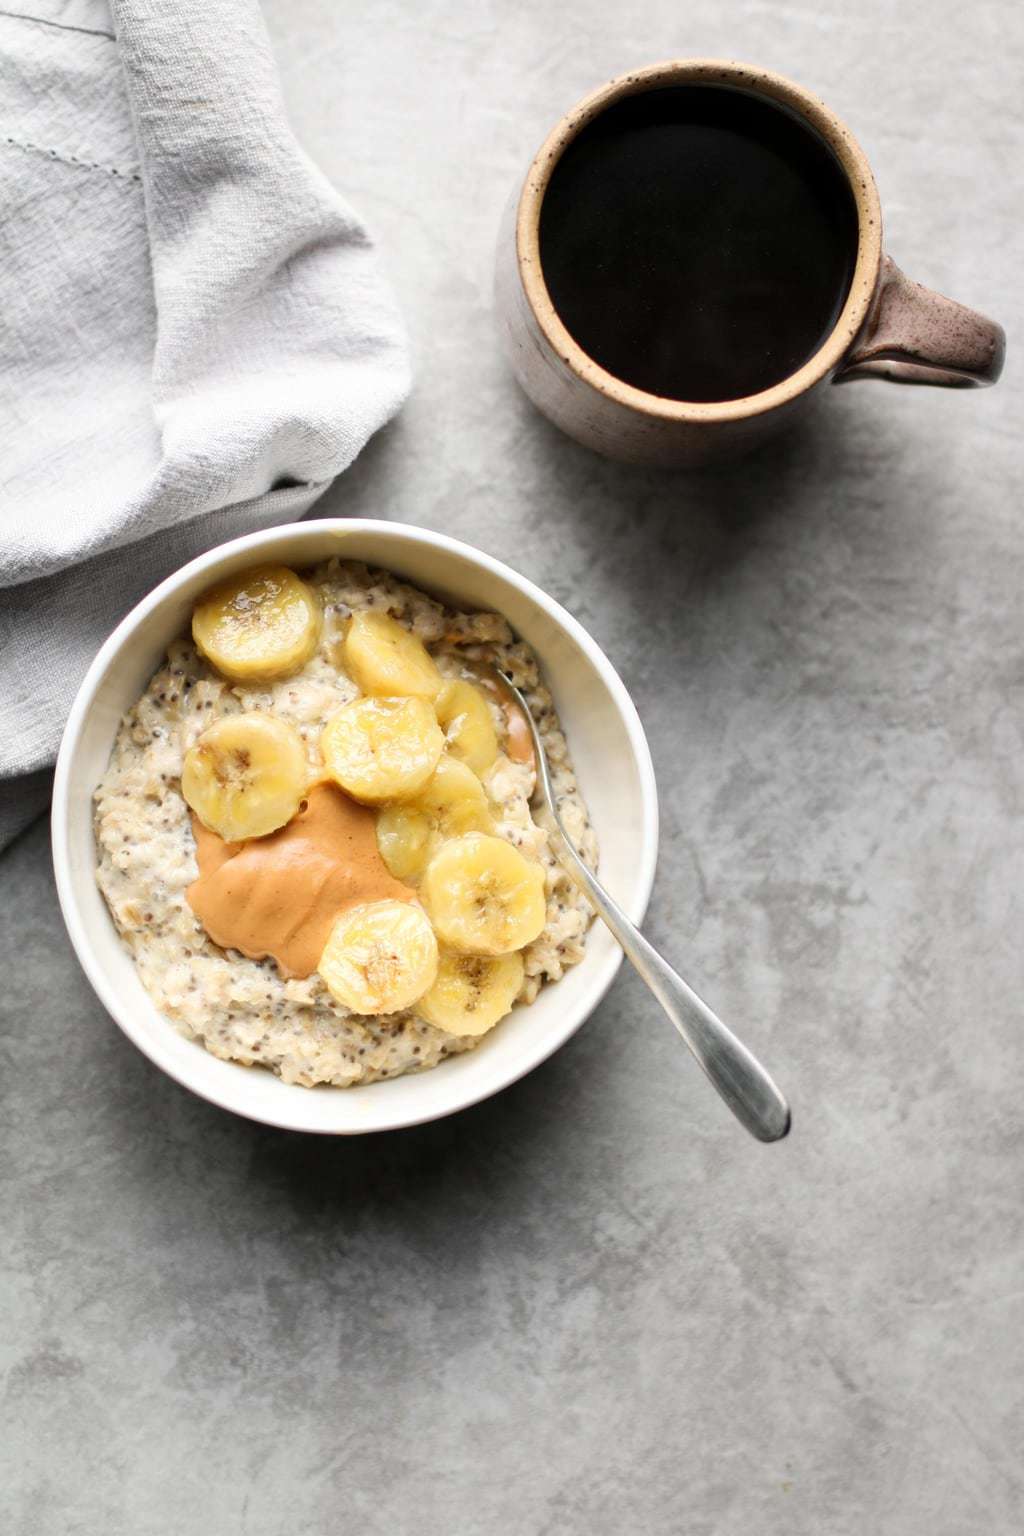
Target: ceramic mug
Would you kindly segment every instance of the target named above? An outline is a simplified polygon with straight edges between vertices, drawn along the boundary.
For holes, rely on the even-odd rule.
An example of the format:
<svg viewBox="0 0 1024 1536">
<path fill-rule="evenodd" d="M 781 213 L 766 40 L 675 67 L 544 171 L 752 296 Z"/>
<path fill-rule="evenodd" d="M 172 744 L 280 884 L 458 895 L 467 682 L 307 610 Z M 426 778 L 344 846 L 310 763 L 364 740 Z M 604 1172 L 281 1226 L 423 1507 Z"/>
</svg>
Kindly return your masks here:
<svg viewBox="0 0 1024 1536">
<path fill-rule="evenodd" d="M 1000 376 L 1005 348 L 1004 332 L 995 322 L 906 278 L 883 251 L 880 201 L 869 164 L 849 130 L 817 97 L 782 76 L 733 62 L 685 59 L 663 63 L 618 77 L 583 99 L 557 125 L 534 158 L 520 193 L 508 206 L 499 244 L 496 277 L 496 302 L 502 337 L 520 384 L 537 407 L 573 438 L 606 456 L 627 461 L 674 465 L 694 464 L 742 450 L 794 415 L 823 384 L 865 378 L 954 387 L 990 385 Z M 830 147 L 848 180 L 857 211 L 858 247 L 850 291 L 835 327 L 817 352 L 799 369 L 772 387 L 741 399 L 700 404 L 655 396 L 621 381 L 594 362 L 570 336 L 548 296 L 540 259 L 539 222 L 544 193 L 560 156 L 584 126 L 618 100 L 631 94 L 683 84 L 724 86 L 760 96 L 800 116 Z"/>
</svg>

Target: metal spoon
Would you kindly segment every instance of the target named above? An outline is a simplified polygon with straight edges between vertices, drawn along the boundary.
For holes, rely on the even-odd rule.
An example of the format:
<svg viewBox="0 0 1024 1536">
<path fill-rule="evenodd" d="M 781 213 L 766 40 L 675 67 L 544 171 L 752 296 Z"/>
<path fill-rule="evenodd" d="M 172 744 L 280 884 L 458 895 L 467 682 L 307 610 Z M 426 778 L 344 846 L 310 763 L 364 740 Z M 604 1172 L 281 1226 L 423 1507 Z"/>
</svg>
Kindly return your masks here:
<svg viewBox="0 0 1024 1536">
<path fill-rule="evenodd" d="M 718 1093 L 749 1132 L 764 1143 L 785 1138 L 791 1125 L 787 1102 L 765 1069 L 642 935 L 581 860 L 561 822 L 543 746 L 536 723 L 522 693 L 505 673 L 501 673 L 529 727 L 535 757 L 537 785 L 555 826 L 552 849 L 574 882 L 585 892 L 593 906 L 662 1007 Z"/>
</svg>

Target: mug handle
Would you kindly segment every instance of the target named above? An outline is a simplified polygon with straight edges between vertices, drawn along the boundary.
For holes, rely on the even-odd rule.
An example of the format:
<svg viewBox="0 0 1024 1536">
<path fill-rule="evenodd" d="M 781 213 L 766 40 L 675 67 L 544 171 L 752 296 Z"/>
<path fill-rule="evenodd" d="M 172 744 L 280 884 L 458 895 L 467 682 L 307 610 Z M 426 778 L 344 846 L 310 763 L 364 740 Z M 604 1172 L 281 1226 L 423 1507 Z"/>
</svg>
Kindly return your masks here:
<svg viewBox="0 0 1024 1536">
<path fill-rule="evenodd" d="M 1001 374 L 1005 355 L 1005 334 L 1001 326 L 986 317 L 907 278 L 889 256 L 885 256 L 873 308 L 861 332 L 832 379 L 835 384 L 861 378 L 881 378 L 901 384 L 927 384 L 950 388 L 984 387 L 994 384 Z"/>
</svg>

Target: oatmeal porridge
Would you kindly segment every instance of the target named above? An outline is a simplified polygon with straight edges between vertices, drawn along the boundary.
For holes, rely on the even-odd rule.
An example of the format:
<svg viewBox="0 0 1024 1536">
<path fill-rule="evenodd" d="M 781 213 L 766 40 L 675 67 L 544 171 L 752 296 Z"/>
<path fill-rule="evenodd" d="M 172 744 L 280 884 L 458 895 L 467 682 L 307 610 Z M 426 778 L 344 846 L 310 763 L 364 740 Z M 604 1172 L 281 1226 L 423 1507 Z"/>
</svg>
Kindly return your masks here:
<svg viewBox="0 0 1024 1536">
<path fill-rule="evenodd" d="M 281 567 L 261 568 L 214 589 L 196 606 L 191 635 L 180 638 L 119 728 L 109 766 L 94 795 L 98 883 L 148 994 L 174 1026 L 221 1058 L 274 1071 L 290 1084 L 348 1086 L 432 1067 L 448 1055 L 470 1049 L 510 1011 L 582 958 L 590 908 L 549 850 L 547 831 L 531 812 L 534 772 L 527 724 L 500 685 L 503 671 L 524 691 L 540 730 L 566 829 L 591 866 L 598 852 L 563 734 L 532 654 L 498 614 L 454 611 L 385 572 L 334 559 L 300 576 Z"/>
</svg>

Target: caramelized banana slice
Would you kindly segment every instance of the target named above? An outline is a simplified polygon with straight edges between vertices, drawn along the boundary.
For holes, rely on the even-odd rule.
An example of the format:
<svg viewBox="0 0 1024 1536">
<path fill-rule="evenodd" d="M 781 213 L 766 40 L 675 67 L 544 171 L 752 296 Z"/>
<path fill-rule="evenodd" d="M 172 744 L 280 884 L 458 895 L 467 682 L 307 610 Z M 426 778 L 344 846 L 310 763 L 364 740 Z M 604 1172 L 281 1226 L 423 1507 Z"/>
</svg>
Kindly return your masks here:
<svg viewBox="0 0 1024 1536">
<path fill-rule="evenodd" d="M 463 763 L 444 754 L 424 788 L 410 800 L 386 806 L 377 817 L 377 838 L 380 852 L 391 873 L 399 880 L 417 879 L 442 840 L 474 831 L 492 831 L 493 825 L 482 785 L 473 772 Z"/>
<path fill-rule="evenodd" d="M 293 726 L 268 714 L 249 713 L 222 717 L 213 723 L 185 754 L 181 779 L 182 796 L 204 825 L 230 843 L 263 836 L 285 825 L 297 810 L 308 783 L 308 768 L 303 740 Z"/>
<path fill-rule="evenodd" d="M 494 762 L 498 753 L 498 743 L 488 704 L 482 692 L 468 681 L 458 679 L 446 682 L 436 700 L 435 707 L 440 725 L 445 732 L 447 748 L 456 757 L 462 760 L 475 774 L 482 775 Z"/>
<path fill-rule="evenodd" d="M 349 674 L 364 694 L 384 696 L 408 696 L 434 700 L 442 685 L 441 675 L 421 641 L 391 616 L 376 610 L 355 613 L 344 641 L 344 661 Z"/>
<path fill-rule="evenodd" d="M 193 612 L 192 635 L 199 650 L 223 675 L 236 680 L 275 680 L 301 668 L 316 650 L 321 630 L 321 610 L 315 592 L 292 571 L 282 566 L 263 566 L 230 578 L 206 593 Z"/>
<path fill-rule="evenodd" d="M 412 796 L 424 786 L 437 765 L 443 748 L 443 736 L 431 706 L 420 698 L 361 698 L 340 708 L 323 729 L 320 745 L 328 772 L 353 798 L 373 804 Z"/>
<path fill-rule="evenodd" d="M 522 957 L 518 952 L 497 956 L 469 955 L 445 949 L 441 955 L 436 979 L 432 987 L 416 1004 L 416 1012 L 429 1023 L 456 1036 L 480 1036 L 488 1031 L 511 1010 L 523 982 L 524 968 Z"/>
<path fill-rule="evenodd" d="M 542 866 L 529 862 L 513 845 L 497 837 L 473 832 L 445 843 L 429 862 L 423 878 L 421 896 L 439 937 L 454 948 L 476 954 L 499 955 L 523 948 L 540 934 L 546 921 L 545 881 Z"/>
<path fill-rule="evenodd" d="M 389 1014 L 409 1008 L 433 985 L 438 969 L 438 950 L 434 933 L 422 909 L 407 902 L 385 900 L 357 907 L 342 915 L 334 925 L 317 967 L 333 998 L 359 1015 Z"/>
</svg>

